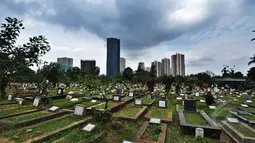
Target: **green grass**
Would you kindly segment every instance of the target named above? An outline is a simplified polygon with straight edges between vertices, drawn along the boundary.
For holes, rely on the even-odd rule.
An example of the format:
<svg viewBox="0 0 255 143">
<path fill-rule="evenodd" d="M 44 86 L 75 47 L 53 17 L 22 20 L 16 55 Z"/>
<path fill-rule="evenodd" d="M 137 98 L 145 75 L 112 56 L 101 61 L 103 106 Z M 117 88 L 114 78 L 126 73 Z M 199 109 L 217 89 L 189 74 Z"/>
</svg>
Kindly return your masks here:
<svg viewBox="0 0 255 143">
<path fill-rule="evenodd" d="M 102 103 L 102 102 L 97 100 L 97 102 L 85 101 L 84 101 L 79 104 L 86 106 L 84 107 L 89 107 L 94 105 Z"/>
<path fill-rule="evenodd" d="M 200 113 L 185 112 L 184 115 L 185 115 L 185 119 L 188 124 L 201 125 L 208 125 L 208 123 L 203 117 Z"/>
<path fill-rule="evenodd" d="M 160 108 L 153 106 L 155 107 L 153 107 L 149 110 L 150 114 L 150 118 L 157 118 L 164 119 L 168 119 L 168 110 L 170 109 L 166 108 Z"/>
<path fill-rule="evenodd" d="M 9 115 L 16 114 L 32 110 L 35 110 L 36 108 L 37 107 L 29 106 L 19 106 L 19 107 L 8 110 L 0 110 L 0 116 L 5 116 Z"/>
<path fill-rule="evenodd" d="M 113 102 L 109 101 L 107 105 L 108 105 L 108 108 L 106 109 L 109 109 L 121 103 L 122 102 Z M 105 107 L 105 103 L 102 104 L 94 107 L 97 109 L 104 109 Z"/>
<path fill-rule="evenodd" d="M 45 116 L 50 114 L 50 112 L 44 111 L 39 111 L 41 112 L 37 112 L 33 113 L 20 116 L 13 117 L 3 120 L 10 123 L 17 123 L 30 120 L 35 119 L 40 117 Z"/>
<path fill-rule="evenodd" d="M 255 134 L 249 129 L 244 126 L 241 125 L 243 124 L 228 123 L 238 131 L 244 135 L 248 137 L 255 137 Z"/>
<path fill-rule="evenodd" d="M 126 107 L 116 113 L 113 114 L 113 116 L 118 117 L 133 117 L 144 107 L 146 106 L 129 106 L 127 107 Z"/>
<path fill-rule="evenodd" d="M 80 103 L 82 101 L 74 102 L 69 101 L 71 100 L 65 99 L 61 99 L 57 100 L 53 100 L 51 104 L 52 106 L 56 106 L 62 108 L 69 108 L 75 105 Z"/>
<path fill-rule="evenodd" d="M 16 129 L 10 130 L 2 134 L 1 135 L 1 136 L 10 138 L 10 139 L 15 141 L 18 142 L 23 142 L 27 140 L 44 134 L 66 126 L 77 121 L 81 120 L 81 117 L 73 116 L 71 115 L 66 117 L 53 120 L 46 122 L 30 127 L 20 129 Z M 28 129 L 32 129 L 32 132 L 27 132 L 26 130 Z M 13 138 L 14 135 L 18 136 L 16 137 L 18 138 Z"/>
<path fill-rule="evenodd" d="M 3 104 L 10 103 L 8 100 L 0 100 L 0 105 Z"/>
<path fill-rule="evenodd" d="M 142 98 L 142 103 L 145 104 L 149 104 L 155 99 L 146 98 Z"/>
<path fill-rule="evenodd" d="M 240 115 L 243 117 L 249 120 L 255 120 L 255 115 Z"/>
<path fill-rule="evenodd" d="M 3 109 L 5 110 L 6 109 L 15 107 L 16 108 L 20 107 L 22 105 L 15 104 L 12 104 L 8 105 L 0 105 L 0 110 L 4 110 Z"/>
<path fill-rule="evenodd" d="M 255 113 L 255 108 L 251 108 L 251 107 L 246 110 L 251 113 Z"/>
<path fill-rule="evenodd" d="M 132 99 L 134 97 L 126 96 L 120 100 L 125 101 Z"/>
</svg>

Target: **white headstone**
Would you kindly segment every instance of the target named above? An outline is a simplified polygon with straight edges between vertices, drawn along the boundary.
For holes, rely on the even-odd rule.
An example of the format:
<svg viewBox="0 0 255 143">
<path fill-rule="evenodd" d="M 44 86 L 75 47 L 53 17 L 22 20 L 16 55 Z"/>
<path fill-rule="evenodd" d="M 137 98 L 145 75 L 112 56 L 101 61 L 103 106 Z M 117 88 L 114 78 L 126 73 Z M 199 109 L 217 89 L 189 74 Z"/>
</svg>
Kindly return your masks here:
<svg viewBox="0 0 255 143">
<path fill-rule="evenodd" d="M 200 137 L 204 137 L 204 130 L 201 128 L 196 128 L 196 132 L 195 136 L 196 138 L 200 136 Z"/>
<path fill-rule="evenodd" d="M 22 99 L 21 101 L 20 99 L 18 102 L 19 105 L 22 105 L 23 103 Z"/>
<path fill-rule="evenodd" d="M 176 100 L 182 100 L 182 97 L 177 97 Z"/>
<path fill-rule="evenodd" d="M 119 98 L 119 96 L 114 96 L 113 100 L 115 101 L 119 101 L 120 96 Z"/>
<path fill-rule="evenodd" d="M 61 89 L 59 89 L 58 92 L 58 94 L 61 94 Z"/>
<path fill-rule="evenodd" d="M 142 100 L 140 99 L 135 99 L 135 104 L 138 105 L 142 105 Z"/>
<path fill-rule="evenodd" d="M 199 96 L 199 93 L 197 92 L 196 91 L 195 96 Z"/>
<path fill-rule="evenodd" d="M 166 106 L 166 101 L 162 100 L 159 100 L 159 107 L 161 107 L 165 108 Z"/>
<path fill-rule="evenodd" d="M 242 107 L 248 108 L 248 105 L 245 104 L 241 104 Z"/>
<path fill-rule="evenodd" d="M 150 99 L 152 98 L 151 94 L 147 94 L 147 98 L 151 98 Z"/>
<path fill-rule="evenodd" d="M 96 100 L 91 100 L 92 103 L 96 103 L 98 101 Z"/>
<path fill-rule="evenodd" d="M 40 103 L 40 98 L 35 98 L 33 103 L 33 107 L 34 106 L 38 107 Z"/>
<path fill-rule="evenodd" d="M 91 131 L 95 128 L 95 125 L 91 124 L 89 124 L 85 126 L 82 130 L 90 132 Z"/>
<path fill-rule="evenodd" d="M 80 100 L 77 98 L 73 98 L 69 101 L 74 102 L 78 102 Z"/>
<path fill-rule="evenodd" d="M 8 95 L 8 100 L 11 101 L 13 96 L 12 95 Z"/>
<path fill-rule="evenodd" d="M 60 108 L 56 106 L 51 106 L 53 107 L 49 108 L 49 111 L 55 112 L 56 111 L 60 109 Z"/>
<path fill-rule="evenodd" d="M 231 123 L 240 123 L 238 119 L 236 118 L 227 118 L 227 121 Z"/>
<path fill-rule="evenodd" d="M 252 103 L 252 100 L 246 100 L 247 103 Z"/>
<path fill-rule="evenodd" d="M 200 100 L 200 102 L 205 103 L 207 101 L 204 100 Z"/>
<path fill-rule="evenodd" d="M 214 106 L 209 106 L 210 109 L 216 109 L 216 107 Z"/>
<path fill-rule="evenodd" d="M 129 95 L 131 97 L 133 97 L 133 92 L 130 92 Z"/>
<path fill-rule="evenodd" d="M 150 123 L 159 124 L 161 123 L 161 120 L 156 118 L 150 118 Z"/>
<path fill-rule="evenodd" d="M 123 143 L 132 143 L 134 142 L 124 140 Z"/>
<path fill-rule="evenodd" d="M 86 109 L 86 108 L 82 106 L 76 105 L 74 113 L 74 115 L 82 116 L 85 115 Z"/>
</svg>

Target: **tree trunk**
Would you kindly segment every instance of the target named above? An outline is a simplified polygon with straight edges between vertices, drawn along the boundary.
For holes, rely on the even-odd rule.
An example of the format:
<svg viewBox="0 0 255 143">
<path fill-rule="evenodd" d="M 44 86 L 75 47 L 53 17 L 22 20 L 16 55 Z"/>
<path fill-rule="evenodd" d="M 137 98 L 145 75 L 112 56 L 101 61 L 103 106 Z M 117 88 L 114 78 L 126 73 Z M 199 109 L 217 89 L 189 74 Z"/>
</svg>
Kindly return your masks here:
<svg viewBox="0 0 255 143">
<path fill-rule="evenodd" d="M 3 100 L 6 94 L 5 90 L 6 86 L 4 85 L 0 85 L 1 97 Z"/>
<path fill-rule="evenodd" d="M 108 107 L 108 99 L 106 97 L 105 101 L 106 99 L 105 107 L 105 111 Z"/>
</svg>

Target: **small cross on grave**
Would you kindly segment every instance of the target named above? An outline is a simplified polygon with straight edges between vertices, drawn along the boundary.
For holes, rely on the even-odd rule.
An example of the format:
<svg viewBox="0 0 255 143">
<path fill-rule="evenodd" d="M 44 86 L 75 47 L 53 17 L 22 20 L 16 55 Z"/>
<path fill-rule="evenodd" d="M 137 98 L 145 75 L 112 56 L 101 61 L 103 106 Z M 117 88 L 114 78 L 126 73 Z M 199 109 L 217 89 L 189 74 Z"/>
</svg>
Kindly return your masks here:
<svg viewBox="0 0 255 143">
<path fill-rule="evenodd" d="M 185 100 L 184 101 L 184 111 L 189 111 L 196 112 L 196 100 L 192 99 L 187 99 Z"/>
<path fill-rule="evenodd" d="M 12 101 L 13 99 L 13 95 L 8 95 L 8 101 Z"/>
<path fill-rule="evenodd" d="M 133 92 L 130 92 L 129 95 L 131 97 L 133 97 Z"/>
<path fill-rule="evenodd" d="M 34 106 L 38 107 L 40 104 L 41 99 L 37 97 L 34 99 L 33 106 Z"/>
<path fill-rule="evenodd" d="M 74 115 L 83 116 L 86 114 L 86 107 L 80 105 L 76 105 L 74 113 Z"/>
<path fill-rule="evenodd" d="M 204 132 L 203 128 L 196 128 L 195 138 L 200 137 L 198 136 L 203 137 L 204 137 Z"/>
<path fill-rule="evenodd" d="M 140 99 L 135 99 L 135 105 L 142 105 L 142 100 Z"/>
<path fill-rule="evenodd" d="M 161 100 L 163 99 L 159 100 L 159 102 L 158 107 L 161 108 L 167 108 L 167 104 L 166 100 Z"/>
<path fill-rule="evenodd" d="M 227 121 L 231 123 L 240 123 L 238 119 L 236 118 L 227 118 Z"/>
<path fill-rule="evenodd" d="M 60 111 L 60 108 L 56 106 L 51 106 L 53 107 L 49 108 L 49 111 L 54 112 L 58 111 L 59 109 Z"/>
<path fill-rule="evenodd" d="M 114 102 L 120 102 L 121 100 L 121 96 L 119 95 L 113 95 L 112 100 Z"/>
<path fill-rule="evenodd" d="M 92 103 L 96 103 L 98 101 L 96 100 L 91 100 Z"/>
<path fill-rule="evenodd" d="M 83 128 L 81 129 L 84 131 L 90 132 L 97 126 L 93 124 L 88 124 Z"/>
<path fill-rule="evenodd" d="M 148 123 L 157 124 L 161 124 L 161 120 L 156 118 L 150 118 L 150 122 Z"/>
</svg>

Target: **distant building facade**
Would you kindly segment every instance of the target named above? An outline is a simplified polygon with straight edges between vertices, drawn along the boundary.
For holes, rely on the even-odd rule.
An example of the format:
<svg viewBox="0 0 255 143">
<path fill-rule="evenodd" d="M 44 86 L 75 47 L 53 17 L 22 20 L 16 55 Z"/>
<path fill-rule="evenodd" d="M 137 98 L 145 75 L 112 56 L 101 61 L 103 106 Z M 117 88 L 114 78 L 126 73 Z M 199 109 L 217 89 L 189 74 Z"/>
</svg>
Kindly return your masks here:
<svg viewBox="0 0 255 143">
<path fill-rule="evenodd" d="M 157 61 L 152 62 L 152 65 L 154 65 L 156 70 L 156 76 L 159 77 L 161 76 L 161 63 Z"/>
<path fill-rule="evenodd" d="M 113 76 L 117 75 L 120 71 L 120 39 L 114 38 L 107 38 L 107 66 L 106 64 L 107 72 L 106 71 L 107 75 L 108 76 Z"/>
<path fill-rule="evenodd" d="M 145 70 L 145 66 L 144 62 L 139 62 L 138 65 L 138 69 Z"/>
<path fill-rule="evenodd" d="M 122 73 L 126 67 L 126 59 L 122 57 L 120 59 L 120 72 Z"/>
<path fill-rule="evenodd" d="M 57 58 L 57 63 L 60 64 L 62 70 L 66 71 L 71 68 L 73 67 L 73 59 L 72 58 L 62 57 L 61 58 Z"/>
<path fill-rule="evenodd" d="M 170 59 L 166 58 L 164 58 L 163 60 L 162 58 L 161 65 L 161 75 L 170 75 L 171 73 L 170 69 L 171 71 L 170 66 Z"/>
<path fill-rule="evenodd" d="M 145 70 L 149 72 L 150 72 L 151 67 L 150 69 L 150 67 L 146 67 Z"/>
<path fill-rule="evenodd" d="M 172 68 L 172 72 L 173 76 L 178 76 L 176 75 L 185 76 L 185 56 L 183 54 L 177 53 L 176 54 L 171 56 Z"/>
<path fill-rule="evenodd" d="M 86 72 L 89 73 L 93 71 L 95 69 L 96 65 L 96 61 L 94 60 L 81 60 L 80 63 L 80 67 L 82 72 Z"/>
</svg>

